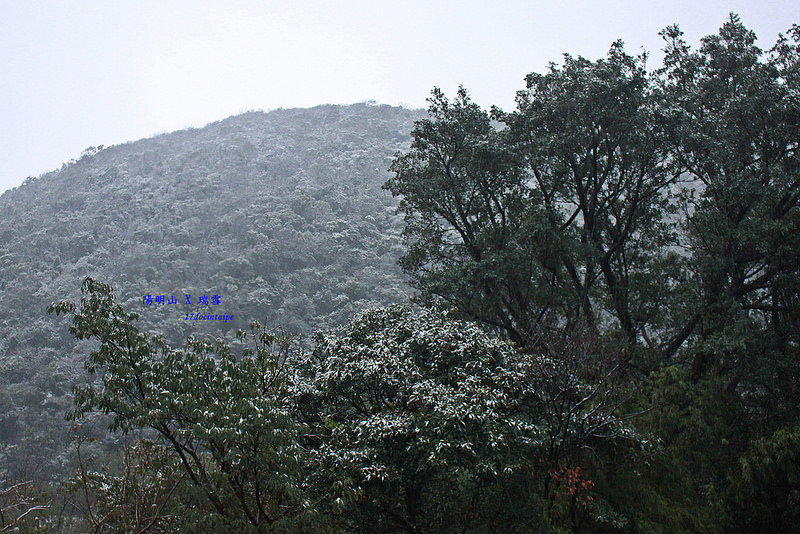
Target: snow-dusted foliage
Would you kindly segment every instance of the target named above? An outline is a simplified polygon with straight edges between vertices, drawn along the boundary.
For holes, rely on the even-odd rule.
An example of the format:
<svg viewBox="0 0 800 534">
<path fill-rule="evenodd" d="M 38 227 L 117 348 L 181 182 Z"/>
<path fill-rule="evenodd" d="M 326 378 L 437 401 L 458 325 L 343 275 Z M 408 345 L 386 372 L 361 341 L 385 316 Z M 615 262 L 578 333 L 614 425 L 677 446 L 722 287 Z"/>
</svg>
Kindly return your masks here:
<svg viewBox="0 0 800 534">
<path fill-rule="evenodd" d="M 202 509 L 191 512 L 204 520 L 199 528 L 206 530 L 232 529 L 280 531 L 279 525 L 298 524 L 307 511 L 300 475 L 304 452 L 297 439 L 300 429 L 292 417 L 283 367 L 291 355 L 291 344 L 287 339 L 264 331 L 256 322 L 249 333 L 239 332 L 240 341 L 254 345 L 236 354 L 226 343 L 190 338 L 183 350 L 172 349 L 159 338 L 140 332 L 134 324 L 137 314 L 125 312 L 115 299 L 111 287 L 87 277 L 82 286 L 84 296 L 77 311 L 72 303 L 60 302 L 51 306 L 51 311 L 74 313 L 71 332 L 80 339 L 98 339 L 99 345 L 86 363 L 87 371 L 100 374 L 102 384 L 75 387 L 74 410 L 67 416 L 73 420 L 95 411 L 112 415 L 110 430 L 152 429 L 162 437 L 160 443 L 180 467 L 186 480 L 201 496 Z"/>
<path fill-rule="evenodd" d="M 400 528 L 411 532 L 480 530 L 499 515 L 509 514 L 507 521 L 530 519 L 546 505 L 544 495 L 553 489 L 551 475 L 573 446 L 578 448 L 592 438 L 587 431 L 616 435 L 621 426 L 601 404 L 608 396 L 595 395 L 599 390 L 557 373 L 548 358 L 524 354 L 474 324 L 448 318 L 436 312 L 396 306 L 359 313 L 350 324 L 337 331 L 318 334 L 297 393 L 302 411 L 318 419 L 321 460 L 342 483 L 334 508 L 360 528 L 380 524 L 379 530 Z M 543 466 L 540 477 L 533 473 Z"/>
<path fill-rule="evenodd" d="M 553 507 L 566 499 L 570 513 L 592 501 L 592 482 L 582 474 L 584 447 L 605 447 L 619 437 L 632 437 L 616 417 L 608 375 L 597 374 L 593 385 L 584 380 L 592 354 L 585 344 L 565 345 L 561 354 L 526 354 L 473 323 L 455 320 L 437 312 L 399 305 L 362 312 L 341 329 L 316 335 L 312 352 L 303 355 L 286 337 L 269 333 L 256 323 L 237 337 L 247 348 L 235 351 L 228 343 L 190 337 L 183 349 L 172 349 L 161 338 L 138 331 L 135 313 L 127 313 L 115 300 L 111 286 L 86 278 L 80 308 L 69 302 L 55 303 L 50 310 L 74 314 L 71 331 L 78 338 L 99 341 L 86 366 L 89 372 L 100 374 L 99 384 L 75 388 L 73 420 L 95 411 L 111 415 L 111 431 L 150 429 L 160 434 L 157 466 L 139 465 L 136 479 L 156 489 L 159 512 L 147 521 L 175 523 L 176 514 L 212 530 L 281 531 L 323 527 L 349 531 L 480 532 L 501 520 L 505 531 L 514 531 L 539 517 L 557 518 L 566 509 Z M 106 473 L 89 473 L 83 468 L 76 480 L 85 492 L 103 490 L 109 499 L 95 501 L 95 509 L 127 510 L 136 502 L 103 486 L 103 481 L 127 487 L 135 480 Z M 109 524 L 88 510 L 95 528 Z"/>
</svg>

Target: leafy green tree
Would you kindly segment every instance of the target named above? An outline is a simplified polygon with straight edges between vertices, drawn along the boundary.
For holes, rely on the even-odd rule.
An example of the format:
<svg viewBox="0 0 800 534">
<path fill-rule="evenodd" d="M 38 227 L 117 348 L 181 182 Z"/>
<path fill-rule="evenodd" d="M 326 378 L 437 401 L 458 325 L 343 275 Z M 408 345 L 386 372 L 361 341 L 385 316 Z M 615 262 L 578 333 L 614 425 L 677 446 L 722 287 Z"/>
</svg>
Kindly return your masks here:
<svg viewBox="0 0 800 534">
<path fill-rule="evenodd" d="M 648 337 L 645 326 L 660 321 L 658 301 L 667 292 L 664 263 L 666 248 L 675 241 L 664 217 L 670 210 L 666 193 L 675 176 L 670 171 L 663 130 L 644 66 L 644 59 L 626 55 L 620 42 L 613 44 L 608 57 L 594 62 L 566 55 L 563 68 L 552 64 L 547 75 L 529 74 L 526 89 L 518 93 L 518 110 L 508 114 L 495 109 L 491 115 L 507 126 L 500 131 L 489 114 L 470 101 L 463 87 L 452 103 L 437 89 L 430 99 L 430 119 L 417 122 L 410 152 L 398 156 L 390 169 L 396 174 L 384 186 L 401 199 L 400 209 L 405 213 L 408 250 L 401 263 L 424 299 L 433 299 L 496 327 L 521 346 L 546 342 L 542 329 L 568 330 L 585 327 L 595 334 L 617 329 L 630 345 Z"/>
<path fill-rule="evenodd" d="M 794 456 L 778 449 L 791 441 L 800 399 L 798 356 L 800 235 L 800 158 L 797 141 L 800 130 L 800 103 L 798 99 L 798 30 L 796 26 L 766 54 L 755 45 L 755 36 L 733 14 L 716 35 L 705 37 L 698 51 L 690 50 L 677 27 L 668 27 L 662 34 L 667 43 L 664 68 L 657 74 L 670 132 L 671 162 L 685 184 L 679 200 L 682 214 L 680 243 L 684 252 L 683 272 L 669 307 L 676 333 L 664 355 L 678 355 L 677 362 L 686 362 L 685 373 L 661 372 L 655 400 L 656 408 L 670 415 L 659 420 L 643 420 L 665 440 L 664 465 L 686 473 L 674 484 L 693 496 L 683 509 L 718 518 L 715 527 L 721 531 L 779 531 L 792 520 L 791 482 L 765 467 L 772 463 L 793 470 Z M 664 393 L 680 388 L 686 393 L 667 399 Z M 662 382 L 669 374 L 684 378 Z M 762 489 L 774 483 L 773 491 Z"/>
<path fill-rule="evenodd" d="M 800 416 L 800 358 L 800 145 L 800 29 L 796 26 L 766 54 L 755 46 L 755 37 L 733 14 L 717 35 L 706 37 L 698 51 L 689 50 L 676 26 L 663 31 L 667 44 L 664 68 L 649 77 L 642 58 L 629 57 L 616 42 L 606 58 L 594 62 L 569 56 L 543 74 L 530 74 L 513 113 L 486 112 L 470 101 L 463 88 L 452 102 L 434 89 L 428 120 L 418 121 L 410 151 L 396 157 L 386 188 L 401 198 L 407 252 L 401 262 L 424 303 L 433 303 L 494 327 L 531 355 L 547 355 L 586 384 L 598 384 L 613 362 L 632 363 L 643 373 L 631 373 L 631 407 L 648 413 L 638 421 L 642 431 L 655 433 L 661 456 L 627 457 L 611 448 L 597 451 L 601 466 L 596 477 L 613 504 L 628 516 L 631 528 L 651 529 L 658 521 L 624 505 L 625 493 L 637 492 L 639 506 L 658 511 L 675 529 L 722 529 L 727 523 L 725 496 L 741 462 L 755 463 L 754 454 L 777 430 L 794 428 Z M 593 358 L 572 360 L 558 347 L 565 332 L 589 339 Z M 645 476 L 618 476 L 613 466 L 650 466 Z M 730 523 L 741 529 L 754 523 L 735 510 Z"/>
<path fill-rule="evenodd" d="M 298 394 L 299 406 L 320 439 L 318 449 L 339 493 L 333 512 L 341 517 L 348 529 L 359 531 L 449 532 L 516 531 L 538 522 L 545 530 L 563 525 L 571 528 L 592 517 L 585 506 L 592 500 L 591 483 L 580 474 L 586 448 L 607 446 L 615 440 L 629 443 L 634 436 L 620 419 L 611 415 L 605 390 L 592 387 L 568 377 L 560 361 L 524 355 L 474 324 L 449 319 L 436 312 L 399 307 L 374 309 L 358 315 L 340 331 L 318 334 Z"/>
<path fill-rule="evenodd" d="M 527 76 L 527 89 L 518 93 L 516 112 L 498 115 L 507 126 L 508 142 L 512 150 L 519 153 L 538 217 L 546 221 L 548 232 L 562 245 L 549 252 L 561 285 L 559 297 L 571 303 L 564 315 L 572 325 L 579 320 L 594 331 L 603 329 L 604 316 L 614 317 L 616 326 L 631 344 L 648 335 L 643 329 L 659 317 L 653 305 L 662 255 L 673 239 L 664 219 L 670 212 L 667 196 L 668 188 L 676 177 L 669 172 L 663 128 L 658 119 L 659 109 L 644 68 L 645 58 L 628 56 L 619 40 L 612 45 L 607 57 L 594 62 L 566 55 L 562 67 L 551 64 L 545 75 L 533 73 Z"/>
<path fill-rule="evenodd" d="M 406 225 L 404 232 L 408 250 L 401 260 L 402 266 L 426 300 L 433 297 L 445 301 L 468 317 L 481 320 L 501 330 L 517 343 L 524 344 L 526 335 L 550 304 L 549 295 L 530 282 L 538 276 L 543 282 L 547 274 L 540 269 L 532 248 L 535 221 L 526 218 L 528 192 L 522 174 L 513 163 L 487 113 L 469 100 L 463 87 L 452 104 L 439 90 L 433 90 L 429 112 L 432 118 L 416 122 L 411 151 L 396 158 L 391 167 L 395 175 L 383 186 L 397 196 L 401 196 L 400 209 L 404 212 Z M 523 270 L 530 265 L 531 272 Z"/>
<path fill-rule="evenodd" d="M 779 377 L 784 356 L 797 342 L 800 313 L 800 156 L 797 139 L 800 134 L 800 103 L 797 99 L 800 27 L 791 30 L 792 41 L 783 37 L 767 56 L 755 44 L 755 34 L 743 26 L 734 14 L 718 34 L 705 38 L 699 51 L 692 52 L 682 39 L 680 30 L 673 26 L 662 32 L 668 44 L 662 77 L 665 97 L 674 114 L 674 165 L 693 179 L 695 188 L 687 198 L 686 243 L 691 253 L 690 280 L 696 295 L 693 312 L 688 319 L 686 333 L 695 332 L 697 336 L 692 365 L 695 379 L 717 367 L 730 377 L 732 389 L 747 376 L 758 377 L 762 384 L 786 385 Z"/>
<path fill-rule="evenodd" d="M 726 502 L 730 510 L 732 523 L 738 530 L 757 533 L 764 532 L 785 532 L 793 530 L 800 520 L 800 452 L 800 426 L 787 429 L 782 429 L 767 437 L 757 439 L 742 457 L 737 468 L 733 469 L 730 477 L 731 485 L 727 491 Z"/>
<path fill-rule="evenodd" d="M 115 300 L 111 287 L 87 277 L 81 287 L 83 295 L 78 311 L 73 303 L 59 302 L 52 305 L 50 311 L 74 314 L 70 331 L 79 339 L 96 339 L 100 345 L 91 354 L 85 366 L 90 373 L 100 373 L 100 384 L 75 387 L 74 409 L 69 413 L 69 419 L 77 419 L 94 410 L 112 415 L 110 430 L 126 433 L 133 429 L 149 428 L 156 431 L 182 468 L 186 477 L 205 497 L 209 526 L 264 531 L 282 531 L 290 524 L 296 526 L 309 512 L 304 492 L 301 464 L 306 455 L 296 439 L 302 429 L 292 418 L 283 365 L 294 356 L 289 339 L 265 332 L 255 323 L 250 333 L 239 333 L 239 341 L 253 342 L 253 348 L 244 348 L 238 356 L 225 343 L 189 338 L 184 350 L 171 349 L 159 338 L 140 332 L 134 324 L 137 314 L 125 312 Z"/>
</svg>

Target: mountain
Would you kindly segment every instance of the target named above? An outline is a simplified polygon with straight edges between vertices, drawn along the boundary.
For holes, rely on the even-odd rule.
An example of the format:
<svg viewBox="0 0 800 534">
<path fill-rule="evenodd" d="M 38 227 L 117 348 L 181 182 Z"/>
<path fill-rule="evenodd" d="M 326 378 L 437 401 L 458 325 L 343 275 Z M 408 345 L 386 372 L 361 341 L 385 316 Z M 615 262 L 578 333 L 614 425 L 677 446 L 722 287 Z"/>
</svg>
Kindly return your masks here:
<svg viewBox="0 0 800 534">
<path fill-rule="evenodd" d="M 342 324 L 360 309 L 407 299 L 409 292 L 396 262 L 401 252 L 401 217 L 396 214 L 396 201 L 382 188 L 393 153 L 408 148 L 413 123 L 423 112 L 381 105 L 358 104 L 244 113 L 197 129 L 180 131 L 109 148 L 92 147 L 57 171 L 32 179 L 0 196 L 0 301 L 5 307 L 0 319 L 0 477 L 7 479 L 52 477 L 67 464 L 70 427 L 62 416 L 71 405 L 71 385 L 88 379 L 82 365 L 93 345 L 70 336 L 66 319 L 45 314 L 51 301 L 78 299 L 80 283 L 86 275 L 111 284 L 126 310 L 139 313 L 141 330 L 163 333 L 171 344 L 180 346 L 188 335 L 229 337 L 255 320 L 300 336 Z"/>
</svg>

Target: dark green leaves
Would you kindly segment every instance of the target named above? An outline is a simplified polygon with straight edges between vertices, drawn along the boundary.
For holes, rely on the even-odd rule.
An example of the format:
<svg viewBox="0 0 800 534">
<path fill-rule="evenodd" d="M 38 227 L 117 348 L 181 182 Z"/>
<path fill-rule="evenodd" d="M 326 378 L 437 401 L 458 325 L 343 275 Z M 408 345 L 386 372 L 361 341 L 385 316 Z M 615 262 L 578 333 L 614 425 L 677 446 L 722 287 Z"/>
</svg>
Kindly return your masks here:
<svg viewBox="0 0 800 534">
<path fill-rule="evenodd" d="M 391 169 L 396 175 L 384 186 L 401 198 L 401 209 L 406 215 L 405 235 L 410 249 L 401 262 L 424 299 L 436 300 L 497 328 L 523 347 L 538 329 L 580 323 L 599 330 L 601 318 L 610 313 L 631 344 L 637 341 L 640 329 L 653 320 L 637 299 L 661 268 L 653 260 L 673 239 L 663 219 L 671 213 L 666 198 L 673 177 L 667 170 L 664 138 L 642 59 L 626 55 L 620 42 L 613 45 L 607 59 L 594 62 L 566 55 L 563 68 L 552 65 L 546 75 L 530 74 L 526 90 L 518 93 L 518 110 L 510 114 L 493 109 L 493 118 L 506 124 L 504 129 L 491 122 L 489 114 L 470 101 L 463 87 L 452 103 L 437 89 L 432 94 L 429 120 L 418 121 L 410 152 L 397 157 Z"/>
</svg>

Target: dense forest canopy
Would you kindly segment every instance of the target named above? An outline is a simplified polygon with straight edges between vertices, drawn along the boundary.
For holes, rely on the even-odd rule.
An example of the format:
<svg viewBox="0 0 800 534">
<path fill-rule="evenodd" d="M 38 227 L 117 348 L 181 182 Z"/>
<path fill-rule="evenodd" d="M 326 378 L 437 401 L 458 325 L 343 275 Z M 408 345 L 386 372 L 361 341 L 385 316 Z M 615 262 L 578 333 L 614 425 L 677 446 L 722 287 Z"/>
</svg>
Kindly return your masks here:
<svg viewBox="0 0 800 534">
<path fill-rule="evenodd" d="M 82 366 L 92 345 L 75 341 L 63 323 L 43 313 L 53 300 L 77 298 L 82 280 L 88 275 L 114 285 L 115 294 L 129 311 L 139 313 L 142 331 L 157 331 L 173 344 L 182 344 L 189 334 L 234 339 L 234 333 L 255 319 L 307 337 L 316 329 L 340 326 L 360 309 L 404 300 L 410 292 L 395 261 L 402 251 L 399 235 L 402 223 L 391 195 L 381 191 L 393 153 L 408 145 L 410 129 L 423 112 L 387 106 L 360 104 L 244 113 L 201 128 L 176 132 L 118 146 L 89 149 L 78 159 L 0 196 L 0 297 L 8 309 L 0 319 L 0 480 L 55 478 L 70 471 L 70 426 L 62 416 L 72 405 L 72 385 L 87 382 Z M 234 315 L 233 321 L 186 320 L 186 313 Z M 143 305 L 145 295 L 165 296 L 165 304 Z M 198 297 L 219 295 L 220 304 L 200 305 Z M 173 295 L 178 303 L 166 304 Z"/>
<path fill-rule="evenodd" d="M 404 225 L 400 265 L 417 291 L 411 304 L 373 307 L 330 329 L 344 300 L 331 289 L 331 311 L 308 315 L 323 322 L 309 344 L 296 343 L 290 306 L 319 306 L 321 296 L 287 299 L 269 320 L 289 327 L 274 331 L 255 321 L 233 339 L 194 333 L 184 341 L 142 330 L 132 300 L 93 275 L 82 280 L 80 302 L 68 299 L 51 304 L 49 311 L 72 318 L 69 329 L 89 354 L 85 368 L 99 380 L 75 385 L 69 419 L 78 423 L 104 413 L 111 432 L 137 437 L 118 449 L 106 451 L 103 470 L 91 466 L 85 452 L 92 442 L 85 426 L 76 440 L 77 469 L 61 496 L 77 510 L 59 517 L 37 508 L 34 490 L 3 493 L 14 521 L 27 509 L 38 523 L 99 531 L 410 532 L 790 532 L 800 520 L 800 64 L 800 27 L 795 25 L 768 51 L 757 48 L 755 35 L 734 16 L 692 51 L 676 25 L 664 29 L 665 60 L 653 73 L 618 42 L 598 61 L 567 55 L 543 74 L 531 73 L 513 111 L 483 110 L 462 87 L 452 100 L 435 88 L 427 115 L 411 127 L 411 145 L 395 155 L 384 188 L 397 198 Z M 262 286 L 297 270 L 320 269 L 291 254 L 280 264 L 257 268 L 255 258 L 232 264 L 221 288 Z M 222 231 L 246 253 L 270 241 L 268 214 L 254 207 L 248 228 L 259 228 L 257 235 L 244 234 L 235 217 Z M 302 229 L 280 235 L 294 247 L 315 225 L 320 208 L 338 214 L 334 201 L 291 209 Z M 363 254 L 397 251 L 392 239 L 364 244 Z M 324 226 L 347 242 L 350 227 Z M 206 239 L 215 231 L 207 227 L 193 238 Z M 394 210 L 387 199 L 386 227 Z"/>
</svg>

